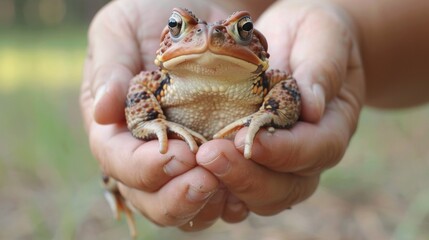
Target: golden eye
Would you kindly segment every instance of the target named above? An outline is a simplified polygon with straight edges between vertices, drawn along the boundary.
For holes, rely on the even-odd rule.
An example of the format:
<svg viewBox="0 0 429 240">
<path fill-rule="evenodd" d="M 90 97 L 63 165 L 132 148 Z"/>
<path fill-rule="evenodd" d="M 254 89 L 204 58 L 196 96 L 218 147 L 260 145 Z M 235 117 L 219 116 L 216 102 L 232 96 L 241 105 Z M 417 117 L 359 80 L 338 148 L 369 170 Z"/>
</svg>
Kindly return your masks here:
<svg viewBox="0 0 429 240">
<path fill-rule="evenodd" d="M 237 24 L 237 28 L 239 35 L 242 40 L 248 40 L 252 37 L 253 31 L 253 23 L 250 17 L 248 16 L 246 16 L 239 20 Z"/>
<path fill-rule="evenodd" d="M 173 13 L 169 19 L 168 22 L 168 27 L 172 36 L 173 37 L 177 37 L 181 34 L 183 22 L 181 16 L 180 17 L 177 13 Z"/>
</svg>

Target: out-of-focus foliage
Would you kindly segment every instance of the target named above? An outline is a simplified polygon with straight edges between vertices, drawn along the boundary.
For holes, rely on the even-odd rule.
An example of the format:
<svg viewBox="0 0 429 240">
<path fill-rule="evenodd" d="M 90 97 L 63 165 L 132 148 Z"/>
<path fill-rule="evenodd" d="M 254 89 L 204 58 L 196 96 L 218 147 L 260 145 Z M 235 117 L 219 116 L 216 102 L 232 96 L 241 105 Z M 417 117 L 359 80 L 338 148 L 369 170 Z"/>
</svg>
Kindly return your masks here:
<svg viewBox="0 0 429 240">
<path fill-rule="evenodd" d="M 64 87 L 78 87 L 81 80 L 82 67 L 85 55 L 86 35 L 87 26 L 76 26 L 74 27 L 65 27 L 61 29 L 44 28 L 36 30 L 32 29 L 24 30 L 21 28 L 5 30 L 4 32 L 0 31 L 0 91 L 11 91 L 24 86 L 35 88 L 40 87 L 46 89 L 56 89 Z"/>
<path fill-rule="evenodd" d="M 0 0 L 0 91 L 6 91 L 13 90 L 20 86 L 30 86 L 36 77 L 38 81 L 36 85 L 51 88 L 55 88 L 67 86 L 76 86 L 80 83 L 82 64 L 85 56 L 86 32 L 90 21 L 99 9 L 109 1 L 104 0 Z"/>
<path fill-rule="evenodd" d="M 59 26 L 65 24 L 88 22 L 99 8 L 108 1 L 106 0 L 0 0 L 0 26 L 3 27 L 24 26 L 37 27 L 46 27 Z"/>
</svg>

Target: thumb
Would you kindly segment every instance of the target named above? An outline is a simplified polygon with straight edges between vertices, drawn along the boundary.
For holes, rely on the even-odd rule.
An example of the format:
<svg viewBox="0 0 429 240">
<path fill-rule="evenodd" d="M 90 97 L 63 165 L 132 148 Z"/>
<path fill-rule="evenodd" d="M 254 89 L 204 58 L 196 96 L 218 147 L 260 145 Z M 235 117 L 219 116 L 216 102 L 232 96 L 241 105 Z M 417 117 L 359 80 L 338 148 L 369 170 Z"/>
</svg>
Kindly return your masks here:
<svg viewBox="0 0 429 240">
<path fill-rule="evenodd" d="M 83 108 L 91 108 L 92 111 L 84 111 L 93 115 L 92 118 L 97 122 L 101 124 L 106 124 L 118 122 L 124 120 L 124 108 L 127 90 L 130 79 L 140 70 L 142 65 L 139 53 L 138 43 L 135 39 L 133 30 L 130 26 L 129 20 L 120 9 L 117 5 L 122 3 L 120 2 L 113 2 L 99 12 L 92 22 L 89 32 L 89 51 L 85 68 L 89 70 L 84 75 L 84 81 L 88 87 L 92 97 L 92 102 Z"/>
<path fill-rule="evenodd" d="M 123 121 L 125 119 L 124 114 L 125 102 L 129 81 L 133 75 L 131 71 L 123 66 L 119 65 L 109 65 L 100 66 L 93 79 L 94 83 L 92 90 L 92 94 L 94 98 L 92 114 L 95 121 L 100 124 L 109 124 Z"/>
<path fill-rule="evenodd" d="M 310 5 L 306 2 L 294 1 L 281 1 L 274 7 L 269 9 L 260 19 L 260 25 L 265 25 L 279 20 L 283 21 L 281 25 L 267 29 L 266 34 L 270 47 L 270 52 L 274 53 L 271 60 L 272 66 L 289 69 L 298 83 L 302 98 L 302 109 L 301 116 L 304 121 L 311 122 L 318 122 L 324 114 L 327 103 L 339 94 L 341 88 L 347 72 L 348 61 L 352 44 L 352 36 L 348 27 L 348 22 L 339 9 L 328 4 L 318 4 Z M 289 18 L 284 18 L 285 14 Z"/>
</svg>

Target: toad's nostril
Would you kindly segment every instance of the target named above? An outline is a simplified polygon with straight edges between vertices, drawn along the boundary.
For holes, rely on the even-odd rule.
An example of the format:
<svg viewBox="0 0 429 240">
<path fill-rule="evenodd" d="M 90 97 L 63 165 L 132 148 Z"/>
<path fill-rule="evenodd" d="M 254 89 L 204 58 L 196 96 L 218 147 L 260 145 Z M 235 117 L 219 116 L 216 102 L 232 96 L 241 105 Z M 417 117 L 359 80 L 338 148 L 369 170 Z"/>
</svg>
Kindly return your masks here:
<svg viewBox="0 0 429 240">
<path fill-rule="evenodd" d="M 212 30 L 212 35 L 217 36 L 223 35 L 222 30 L 222 28 L 220 27 L 214 27 Z"/>
<path fill-rule="evenodd" d="M 225 42 L 225 37 L 224 35 L 221 27 L 214 27 L 211 31 L 211 44 L 214 46 L 222 46 Z"/>
</svg>

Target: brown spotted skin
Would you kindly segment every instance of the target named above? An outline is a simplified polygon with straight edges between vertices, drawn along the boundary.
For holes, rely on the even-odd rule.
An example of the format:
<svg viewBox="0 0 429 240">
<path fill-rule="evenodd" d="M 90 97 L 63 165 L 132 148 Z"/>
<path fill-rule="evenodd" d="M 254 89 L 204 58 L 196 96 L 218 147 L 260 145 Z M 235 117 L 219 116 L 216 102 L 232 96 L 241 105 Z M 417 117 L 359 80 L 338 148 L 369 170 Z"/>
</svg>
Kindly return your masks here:
<svg viewBox="0 0 429 240">
<path fill-rule="evenodd" d="M 271 112 L 275 115 L 280 116 L 273 119 L 272 126 L 278 128 L 288 128 L 292 127 L 294 123 L 298 120 L 301 107 L 301 97 L 296 80 L 291 77 L 287 72 L 278 70 L 271 70 L 266 73 L 267 79 L 269 79 L 270 85 L 270 90 L 267 96 L 265 97 L 264 102 L 260 110 L 265 109 Z"/>
<path fill-rule="evenodd" d="M 264 100 L 258 111 L 235 121 L 225 127 L 217 133 L 215 134 L 214 138 L 222 138 L 231 134 L 245 126 L 249 127 L 245 140 L 244 155 L 247 159 L 251 158 L 251 151 L 254 138 L 261 127 L 290 128 L 298 121 L 301 108 L 301 99 L 300 94 L 296 80 L 286 72 L 277 70 L 271 70 L 265 73 L 265 80 L 261 81 L 268 81 L 268 93 L 265 95 L 265 89 L 259 91 L 264 91 Z"/>
<path fill-rule="evenodd" d="M 131 81 L 125 111 L 128 127 L 135 137 L 145 140 L 158 139 L 160 143 L 160 152 L 165 153 L 168 147 L 167 143 L 168 137 L 172 134 L 185 140 L 195 153 L 199 145 L 210 139 L 230 137 L 239 129 L 248 126 L 248 131 L 245 142 L 244 156 L 250 159 L 253 140 L 260 127 L 289 128 L 298 120 L 301 109 L 300 93 L 296 82 L 289 73 L 277 70 L 267 70 L 268 64 L 267 42 L 262 34 L 253 27 L 249 13 L 243 11 L 234 13 L 227 19 L 213 23 L 207 23 L 199 19 L 187 9 L 174 9 L 167 26 L 161 36 L 161 41 L 155 62 L 159 67 L 158 71 L 143 71 Z"/>
<path fill-rule="evenodd" d="M 152 72 L 142 72 L 138 75 L 133 78 L 127 95 L 126 106 L 125 112 L 127 120 L 128 128 L 133 129 L 141 122 L 149 121 L 160 118 L 165 119 L 165 117 L 162 112 L 161 107 L 156 96 L 153 94 L 158 91 L 164 79 L 169 79 L 164 75 L 163 75 L 158 71 L 154 71 Z M 144 138 L 147 136 L 135 136 L 138 137 Z"/>
<path fill-rule="evenodd" d="M 148 140 L 158 138 L 160 142 L 160 153 L 166 153 L 167 149 L 167 132 L 173 132 L 186 141 L 187 141 L 192 151 L 197 152 L 197 144 L 201 144 L 207 140 L 204 137 L 188 128 L 176 123 L 167 121 L 165 116 L 161 107 L 161 103 L 164 98 L 166 90 L 170 84 L 170 78 L 168 74 L 164 74 L 159 71 L 154 71 L 150 72 L 144 71 L 132 79 L 127 96 L 125 112 L 128 127 L 133 135 L 137 138 Z"/>
</svg>

